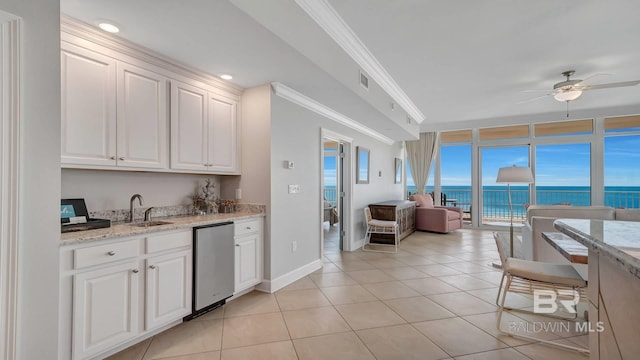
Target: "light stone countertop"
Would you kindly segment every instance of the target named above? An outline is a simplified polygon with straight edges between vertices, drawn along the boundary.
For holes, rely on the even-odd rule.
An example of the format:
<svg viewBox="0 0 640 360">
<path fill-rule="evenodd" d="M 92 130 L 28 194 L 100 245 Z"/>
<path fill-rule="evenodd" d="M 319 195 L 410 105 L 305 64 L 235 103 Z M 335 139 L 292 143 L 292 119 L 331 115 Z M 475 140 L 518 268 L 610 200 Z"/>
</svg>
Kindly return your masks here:
<svg viewBox="0 0 640 360">
<path fill-rule="evenodd" d="M 147 227 L 143 227 L 135 226 L 129 223 L 112 223 L 111 228 L 105 228 L 73 232 L 62 233 L 60 246 L 64 246 L 101 240 L 145 234 L 163 231 L 167 231 L 207 225 L 223 222 L 265 217 L 265 213 L 245 212 L 236 212 L 234 213 L 224 213 L 213 215 L 196 215 L 178 216 L 159 218 L 154 218 L 153 221 L 165 221 L 170 222 L 170 224 Z"/>
<path fill-rule="evenodd" d="M 584 245 L 590 250 L 598 254 L 608 257 L 614 262 L 625 268 L 631 274 L 640 280 L 640 222 L 630 221 L 601 220 L 579 219 L 559 219 L 554 222 L 554 227 L 565 234 Z"/>
</svg>

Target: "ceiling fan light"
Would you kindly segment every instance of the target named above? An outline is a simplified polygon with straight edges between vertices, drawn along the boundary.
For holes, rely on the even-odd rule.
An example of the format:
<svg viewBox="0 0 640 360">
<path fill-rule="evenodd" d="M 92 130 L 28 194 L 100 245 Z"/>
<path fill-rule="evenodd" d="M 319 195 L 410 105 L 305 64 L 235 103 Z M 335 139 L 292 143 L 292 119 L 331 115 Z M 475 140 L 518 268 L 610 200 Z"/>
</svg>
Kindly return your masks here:
<svg viewBox="0 0 640 360">
<path fill-rule="evenodd" d="M 562 101 L 560 102 L 566 101 L 570 101 L 574 100 L 578 98 L 582 95 L 582 90 L 569 90 L 567 91 L 562 91 L 555 94 L 554 97 L 557 101 Z"/>
</svg>

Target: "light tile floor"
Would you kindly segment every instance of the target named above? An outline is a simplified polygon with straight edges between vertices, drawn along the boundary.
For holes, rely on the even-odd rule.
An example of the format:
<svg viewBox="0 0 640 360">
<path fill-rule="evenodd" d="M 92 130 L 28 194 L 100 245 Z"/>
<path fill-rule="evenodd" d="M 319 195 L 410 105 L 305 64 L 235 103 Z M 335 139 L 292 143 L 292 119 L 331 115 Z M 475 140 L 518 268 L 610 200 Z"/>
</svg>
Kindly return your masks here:
<svg viewBox="0 0 640 360">
<path fill-rule="evenodd" d="M 325 224 L 324 268 L 272 294 L 254 291 L 230 302 L 215 311 L 190 322 L 184 323 L 116 354 L 108 359 L 146 360 L 155 359 L 180 360 L 284 359 L 534 359 L 588 359 L 579 353 L 503 335 L 497 331 L 495 324 L 497 307 L 493 304 L 502 273 L 488 265 L 498 257 L 491 232 L 465 229 L 446 234 L 417 232 L 401 242 L 398 254 L 388 254 L 358 251 L 340 253 L 336 236 L 337 226 L 331 227 Z M 585 346 L 589 337 L 583 334 L 555 332 L 539 333 L 533 335 Z M 536 320 L 536 316 L 515 314 L 504 315 L 504 324 L 520 324 L 519 329 L 532 332 L 526 325 Z M 530 307 L 530 299 L 523 296 L 514 296 L 508 299 L 515 306 Z M 548 323 L 550 319 L 537 319 Z"/>
</svg>

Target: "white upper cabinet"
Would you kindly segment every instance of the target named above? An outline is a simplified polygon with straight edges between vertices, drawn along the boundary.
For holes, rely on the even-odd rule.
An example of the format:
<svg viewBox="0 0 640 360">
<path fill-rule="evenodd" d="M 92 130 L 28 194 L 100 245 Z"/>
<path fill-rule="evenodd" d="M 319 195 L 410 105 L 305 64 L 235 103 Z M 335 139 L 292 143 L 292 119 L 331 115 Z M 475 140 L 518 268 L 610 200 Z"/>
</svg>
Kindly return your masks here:
<svg viewBox="0 0 640 360">
<path fill-rule="evenodd" d="M 121 166 L 139 168 L 166 168 L 168 164 L 167 157 L 167 101 L 166 78 L 153 72 L 124 63 L 117 63 L 117 165 Z"/>
<path fill-rule="evenodd" d="M 193 86 L 175 81 L 171 85 L 171 168 L 178 170 L 188 170 L 202 172 L 229 174 L 240 174 L 239 160 L 240 156 L 237 108 L 238 102 Z"/>
<path fill-rule="evenodd" d="M 64 164 L 116 166 L 116 93 L 115 89 L 116 69 L 116 63 L 114 59 L 90 51 L 70 44 L 64 44 L 61 55 L 61 107 L 62 111 L 61 136 L 61 159 Z"/>
<path fill-rule="evenodd" d="M 63 17 L 61 24 L 61 56 L 62 114 L 61 165 L 66 168 L 175 172 L 180 173 L 240 174 L 240 123 L 239 106 L 242 89 L 137 46 L 117 37 L 106 37 L 83 25 Z"/>
<path fill-rule="evenodd" d="M 238 160 L 239 150 L 238 145 L 237 116 L 236 114 L 237 102 L 221 97 L 214 97 L 210 95 L 209 100 L 209 125 L 208 134 L 209 138 L 208 155 L 210 170 L 218 172 L 239 172 Z"/>
<path fill-rule="evenodd" d="M 167 168 L 167 99 L 166 78 L 158 74 L 114 59 L 68 43 L 62 43 L 62 164 L 71 167 L 95 166 L 122 167 L 137 169 L 160 169 Z"/>
<path fill-rule="evenodd" d="M 203 90 L 189 85 L 176 82 L 172 82 L 171 91 L 171 169 L 186 170 L 205 171 L 208 169 L 207 164 L 207 144 L 208 140 L 207 131 L 208 126 L 207 111 L 207 92 Z"/>
</svg>

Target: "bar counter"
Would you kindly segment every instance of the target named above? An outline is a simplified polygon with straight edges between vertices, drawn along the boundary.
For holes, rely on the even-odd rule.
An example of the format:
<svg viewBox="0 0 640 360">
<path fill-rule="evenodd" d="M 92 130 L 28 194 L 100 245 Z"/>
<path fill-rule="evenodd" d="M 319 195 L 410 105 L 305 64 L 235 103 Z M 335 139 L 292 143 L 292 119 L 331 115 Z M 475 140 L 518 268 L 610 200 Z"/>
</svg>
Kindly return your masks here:
<svg viewBox="0 0 640 360">
<path fill-rule="evenodd" d="M 587 293 L 589 304 L 589 337 L 590 359 L 637 359 L 640 352 L 640 308 L 638 304 L 640 297 L 640 222 L 634 222 L 605 220 L 559 219 L 554 222 L 555 228 L 584 245 L 588 248 L 588 289 Z"/>
</svg>

